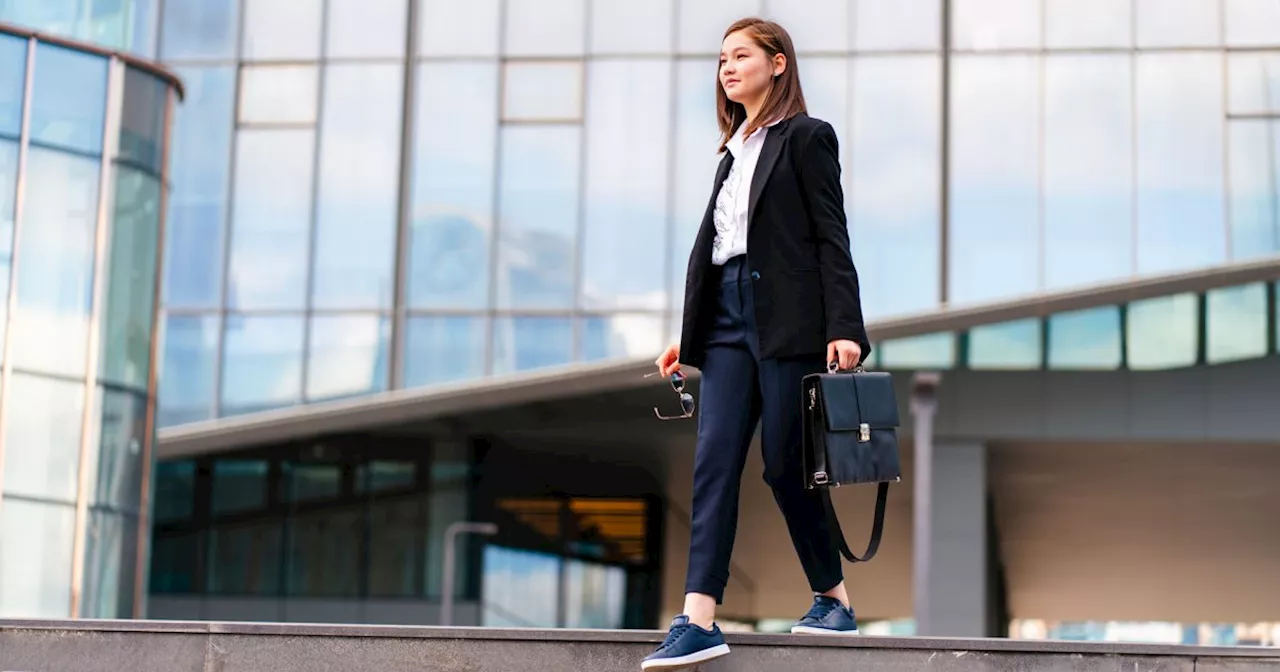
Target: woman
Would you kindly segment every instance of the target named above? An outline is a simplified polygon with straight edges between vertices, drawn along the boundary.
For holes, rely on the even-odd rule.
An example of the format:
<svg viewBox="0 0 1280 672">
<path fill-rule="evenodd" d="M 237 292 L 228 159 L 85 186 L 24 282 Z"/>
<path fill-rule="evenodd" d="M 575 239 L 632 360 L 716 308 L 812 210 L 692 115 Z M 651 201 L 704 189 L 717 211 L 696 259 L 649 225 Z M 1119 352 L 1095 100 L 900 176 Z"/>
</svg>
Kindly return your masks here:
<svg viewBox="0 0 1280 672">
<path fill-rule="evenodd" d="M 655 362 L 662 375 L 679 377 L 682 364 L 699 368 L 702 376 L 693 490 L 691 543 L 683 613 L 674 620 L 665 642 L 642 663 L 642 669 L 681 669 L 729 653 L 713 615 L 722 601 L 736 529 L 740 481 L 755 427 L 760 422 L 766 482 L 771 486 L 814 596 L 812 607 L 791 632 L 853 634 L 858 630 L 844 585 L 838 548 L 833 542 L 818 494 L 804 487 L 801 453 L 801 378 L 825 370 L 827 361 L 852 370 L 870 351 L 862 317 L 857 276 L 850 254 L 835 133 L 828 123 L 808 116 L 789 34 L 776 23 L 748 17 L 731 25 L 722 41 L 717 92 L 722 157 L 709 203 L 688 264 L 681 343 L 669 347 Z"/>
</svg>

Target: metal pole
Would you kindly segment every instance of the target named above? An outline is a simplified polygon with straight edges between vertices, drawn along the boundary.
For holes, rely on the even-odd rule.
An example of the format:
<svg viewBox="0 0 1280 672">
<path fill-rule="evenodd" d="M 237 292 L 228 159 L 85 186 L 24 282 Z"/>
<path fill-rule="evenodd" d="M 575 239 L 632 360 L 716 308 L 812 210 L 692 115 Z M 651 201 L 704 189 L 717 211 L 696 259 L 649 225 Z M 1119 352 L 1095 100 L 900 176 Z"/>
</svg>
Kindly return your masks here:
<svg viewBox="0 0 1280 672">
<path fill-rule="evenodd" d="M 444 537 L 444 549 L 442 589 L 441 625 L 447 626 L 452 625 L 453 599 L 455 580 L 455 548 L 457 535 L 468 533 L 491 535 L 496 534 L 498 530 L 496 524 L 479 522 L 467 522 L 463 521 L 451 524 L 446 530 Z"/>
<path fill-rule="evenodd" d="M 931 595 L 933 591 L 931 566 L 933 559 L 931 539 L 933 534 L 932 490 L 933 472 L 933 432 L 937 406 L 937 388 L 941 380 L 940 373 L 917 373 L 913 380 L 909 409 L 914 417 L 913 443 L 914 447 L 914 470 L 913 474 L 914 516 L 913 594 L 917 636 L 931 635 Z"/>
</svg>

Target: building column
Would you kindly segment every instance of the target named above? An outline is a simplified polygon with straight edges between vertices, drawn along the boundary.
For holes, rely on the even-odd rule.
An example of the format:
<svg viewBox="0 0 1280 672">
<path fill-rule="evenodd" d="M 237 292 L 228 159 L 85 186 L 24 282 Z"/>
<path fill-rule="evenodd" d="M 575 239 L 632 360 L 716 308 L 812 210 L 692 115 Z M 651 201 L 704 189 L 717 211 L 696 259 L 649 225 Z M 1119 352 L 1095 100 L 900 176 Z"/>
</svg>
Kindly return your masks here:
<svg viewBox="0 0 1280 672">
<path fill-rule="evenodd" d="M 994 571 L 989 520 L 985 445 L 976 441 L 935 441 L 932 422 L 936 413 L 938 377 L 920 375 L 914 381 L 911 403 L 914 426 L 914 565 L 913 580 L 916 635 L 927 636 L 990 637 L 1001 633 L 1000 573 Z"/>
</svg>

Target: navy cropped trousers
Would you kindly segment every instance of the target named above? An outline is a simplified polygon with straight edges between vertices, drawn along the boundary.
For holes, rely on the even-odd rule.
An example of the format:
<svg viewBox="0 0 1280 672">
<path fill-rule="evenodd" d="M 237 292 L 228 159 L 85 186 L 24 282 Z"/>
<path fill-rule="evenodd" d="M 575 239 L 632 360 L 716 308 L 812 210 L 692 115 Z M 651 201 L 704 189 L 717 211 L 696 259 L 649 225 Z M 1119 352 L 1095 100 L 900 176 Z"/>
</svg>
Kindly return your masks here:
<svg viewBox="0 0 1280 672">
<path fill-rule="evenodd" d="M 756 426 L 760 422 L 765 481 L 771 488 L 788 528 L 790 537 L 813 592 L 828 592 L 843 579 L 839 553 L 830 535 L 822 503 L 816 490 L 805 490 L 801 450 L 802 433 L 801 390 L 803 376 L 825 370 L 824 354 L 760 361 L 752 294 L 753 278 L 740 255 L 724 264 L 718 288 L 718 304 L 701 373 L 692 510 L 691 540 L 686 591 L 711 595 L 721 604 L 729 575 L 730 558 L 736 535 L 741 479 Z"/>
</svg>

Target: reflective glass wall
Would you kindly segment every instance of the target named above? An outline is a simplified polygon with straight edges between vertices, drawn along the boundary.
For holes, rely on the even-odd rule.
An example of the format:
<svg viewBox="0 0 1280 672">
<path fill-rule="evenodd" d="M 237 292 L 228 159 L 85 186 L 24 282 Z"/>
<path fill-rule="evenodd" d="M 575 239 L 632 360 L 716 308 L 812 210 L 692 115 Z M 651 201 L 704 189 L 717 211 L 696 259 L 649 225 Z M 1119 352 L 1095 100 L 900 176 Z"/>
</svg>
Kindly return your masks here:
<svg viewBox="0 0 1280 672">
<path fill-rule="evenodd" d="M 144 58 L 153 58 L 155 53 L 159 15 L 160 0 L 0 0 L 0 20 L 22 26 L 32 30 L 92 43 L 117 50 L 127 51 Z"/>
<path fill-rule="evenodd" d="M 779 19 L 795 37 L 810 112 L 831 122 L 839 133 L 852 243 L 869 320 L 1251 259 L 1280 252 L 1280 5 L 1272 0 L 950 0 L 586 0 L 168 0 L 159 8 L 158 54 L 189 82 L 190 97 L 177 116 L 168 259 L 161 422 L 168 425 L 403 387 L 429 385 L 577 361 L 656 354 L 677 332 L 686 258 L 710 193 L 715 164 L 714 78 L 721 32 L 735 18 L 754 13 Z"/>
<path fill-rule="evenodd" d="M 0 26 L 0 588 L 0 617 L 129 617 L 139 612 L 147 544 L 149 471 L 154 423 L 156 305 L 166 184 L 167 125 L 178 82 L 164 70 L 60 41 L 47 41 Z"/>
</svg>

